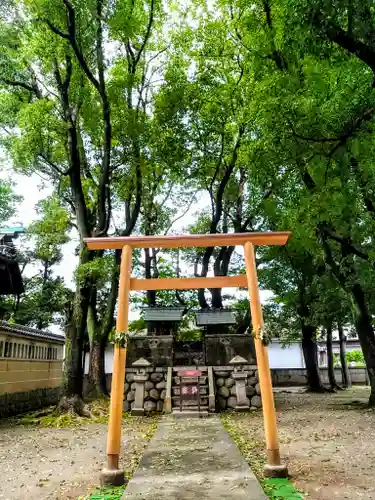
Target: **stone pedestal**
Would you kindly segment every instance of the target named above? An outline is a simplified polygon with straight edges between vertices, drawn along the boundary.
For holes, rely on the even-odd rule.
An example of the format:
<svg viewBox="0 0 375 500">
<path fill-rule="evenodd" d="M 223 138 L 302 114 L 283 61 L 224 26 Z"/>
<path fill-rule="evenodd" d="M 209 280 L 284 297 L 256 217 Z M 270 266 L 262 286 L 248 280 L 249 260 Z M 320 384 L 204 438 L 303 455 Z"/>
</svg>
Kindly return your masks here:
<svg viewBox="0 0 375 500">
<path fill-rule="evenodd" d="M 171 413 L 172 411 L 172 398 L 171 394 L 172 382 L 172 368 L 168 366 L 166 385 L 166 389 L 164 403 L 164 412 L 167 413 Z"/>
<path fill-rule="evenodd" d="M 130 413 L 134 416 L 143 416 L 145 413 L 144 406 L 145 384 L 148 379 L 148 376 L 145 369 L 150 366 L 149 362 L 143 358 L 141 358 L 135 362 L 134 362 L 132 366 L 138 368 L 138 373 L 134 375 L 135 391 L 135 398 L 134 405 Z"/>
<path fill-rule="evenodd" d="M 131 414 L 135 416 L 143 416 L 145 412 L 144 407 L 144 403 L 145 383 L 148 379 L 148 374 L 142 375 L 135 375 L 134 379 L 135 387 L 135 397 L 134 406 L 131 411 Z"/>
<path fill-rule="evenodd" d="M 235 386 L 236 402 L 235 411 L 249 411 L 250 407 L 250 402 L 247 396 L 246 391 L 246 381 L 248 374 L 244 369 L 244 365 L 246 364 L 246 360 L 240 356 L 235 356 L 229 363 L 235 368 L 232 374 L 232 378 L 235 382 Z"/>
<path fill-rule="evenodd" d="M 100 478 L 100 482 L 101 486 L 105 487 L 110 486 L 122 486 L 125 484 L 127 484 L 128 480 L 124 475 L 124 471 L 123 470 L 115 469 L 116 470 L 103 469 L 101 472 Z"/>
<path fill-rule="evenodd" d="M 232 377 L 235 381 L 235 388 L 237 403 L 234 411 L 249 411 L 250 406 L 249 401 L 246 394 L 246 386 L 247 372 L 233 372 Z"/>
</svg>

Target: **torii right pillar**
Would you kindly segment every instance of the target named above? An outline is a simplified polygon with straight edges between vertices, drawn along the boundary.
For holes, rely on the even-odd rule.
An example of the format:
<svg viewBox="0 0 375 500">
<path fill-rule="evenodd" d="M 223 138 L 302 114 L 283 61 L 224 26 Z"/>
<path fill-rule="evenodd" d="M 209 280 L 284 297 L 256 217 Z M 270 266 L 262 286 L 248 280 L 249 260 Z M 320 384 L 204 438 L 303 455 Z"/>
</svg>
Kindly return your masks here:
<svg viewBox="0 0 375 500">
<path fill-rule="evenodd" d="M 260 299 L 255 256 L 254 245 L 250 242 L 244 243 L 244 253 L 248 286 L 250 306 L 252 321 L 253 331 L 255 335 L 254 341 L 257 361 L 259 381 L 261 393 L 263 412 L 265 435 L 268 462 L 265 467 L 265 475 L 269 477 L 287 477 L 288 473 L 286 464 L 281 464 L 279 446 L 275 408 L 272 386 L 272 382 L 267 348 L 260 337 L 260 332 L 263 326 L 263 317 Z"/>
</svg>

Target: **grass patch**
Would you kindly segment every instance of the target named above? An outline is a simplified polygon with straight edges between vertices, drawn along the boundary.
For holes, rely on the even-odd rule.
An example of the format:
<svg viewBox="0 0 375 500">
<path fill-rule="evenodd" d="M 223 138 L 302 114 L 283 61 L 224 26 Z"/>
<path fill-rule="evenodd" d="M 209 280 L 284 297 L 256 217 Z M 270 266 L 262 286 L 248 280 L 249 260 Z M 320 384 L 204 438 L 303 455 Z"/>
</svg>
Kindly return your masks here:
<svg viewBox="0 0 375 500">
<path fill-rule="evenodd" d="M 120 487 L 106 487 L 100 488 L 90 495 L 86 497 L 79 497 L 78 500 L 120 500 L 125 490 L 124 486 Z"/>
<path fill-rule="evenodd" d="M 243 422 L 243 416 L 236 414 L 228 413 L 224 413 L 220 416 L 224 426 L 259 480 L 262 486 L 264 491 L 270 500 L 301 500 L 305 497 L 302 493 L 298 492 L 291 481 L 287 479 L 277 479 L 265 478 L 263 472 L 264 466 L 266 462 L 266 458 L 264 448 L 264 442 L 257 440 L 254 430 L 257 426 L 251 424 L 252 416 L 255 416 L 255 413 L 249 413 L 246 419 L 246 432 L 241 431 L 241 422 Z"/>
<path fill-rule="evenodd" d="M 303 500 L 304 495 L 297 491 L 293 484 L 287 479 L 270 478 L 268 479 L 262 479 L 260 482 L 266 494 L 270 500 Z"/>
</svg>

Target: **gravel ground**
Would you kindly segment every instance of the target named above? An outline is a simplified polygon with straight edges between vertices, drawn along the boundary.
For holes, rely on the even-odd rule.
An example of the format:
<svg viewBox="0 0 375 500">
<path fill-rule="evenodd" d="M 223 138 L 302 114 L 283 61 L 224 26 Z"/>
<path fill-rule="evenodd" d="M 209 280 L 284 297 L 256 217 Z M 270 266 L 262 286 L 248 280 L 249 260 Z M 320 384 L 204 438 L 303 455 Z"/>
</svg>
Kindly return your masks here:
<svg viewBox="0 0 375 500">
<path fill-rule="evenodd" d="M 370 389 L 363 387 L 357 387 L 335 394 L 284 393 L 278 392 L 275 396 L 278 416 L 282 458 L 288 462 L 289 471 L 297 488 L 307 494 L 307 498 L 319 500 L 345 499 L 375 500 L 375 483 L 373 479 L 375 466 L 375 455 L 373 449 L 375 438 L 375 411 L 365 408 Z M 238 438 L 249 443 L 248 460 L 257 469 L 265 458 L 264 447 L 263 421 L 261 411 L 248 415 L 235 415 L 227 417 L 230 425 Z"/>
<path fill-rule="evenodd" d="M 373 477 L 375 458 L 372 447 L 375 440 L 375 411 L 365 408 L 369 389 L 357 387 L 337 394 L 310 394 L 294 392 L 288 393 L 278 392 L 275 397 L 277 406 L 282 457 L 288 462 L 289 470 L 298 489 L 308 494 L 308 499 L 323 500 L 344 499 L 375 500 L 375 484 Z M 44 428 L 36 426 L 3 425 L 0 429 L 0 500 L 76 500 L 94 490 L 98 482 L 99 473 L 105 462 L 106 425 L 94 423 L 71 428 Z M 261 411 L 248 414 L 232 414 L 226 417 L 238 438 L 248 443 L 247 458 L 255 470 L 260 470 L 261 463 L 265 456 L 264 449 L 263 421 Z M 130 418 L 123 426 L 122 465 L 130 473 L 134 470 L 156 425 L 156 420 L 144 418 Z"/>
<path fill-rule="evenodd" d="M 99 473 L 105 463 L 105 449 L 107 430 L 107 424 L 93 424 L 70 428 L 43 428 L 36 426 L 1 426 L 0 431 L 0 469 L 1 473 L 0 500 L 73 500 L 86 495 L 98 485 Z M 121 462 L 128 474 L 133 471 L 149 440 L 156 424 L 156 420 L 151 418 L 129 418 L 123 426 L 122 451 Z"/>
</svg>

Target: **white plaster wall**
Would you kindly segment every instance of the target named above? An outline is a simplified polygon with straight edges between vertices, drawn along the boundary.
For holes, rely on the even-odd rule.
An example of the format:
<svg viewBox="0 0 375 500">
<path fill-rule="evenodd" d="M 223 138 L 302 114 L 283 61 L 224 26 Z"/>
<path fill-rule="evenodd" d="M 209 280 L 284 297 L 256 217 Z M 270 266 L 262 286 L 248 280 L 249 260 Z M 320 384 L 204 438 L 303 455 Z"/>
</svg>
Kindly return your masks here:
<svg viewBox="0 0 375 500">
<path fill-rule="evenodd" d="M 105 357 L 105 373 L 108 374 L 112 374 L 113 357 L 113 353 L 114 349 L 112 344 L 106 348 Z M 85 359 L 85 363 L 84 368 L 85 368 L 84 372 L 87 376 L 89 369 L 89 353 L 86 353 Z"/>
<path fill-rule="evenodd" d="M 303 358 L 302 348 L 300 343 L 293 343 L 288 345 L 284 347 L 281 343 L 277 342 L 273 342 L 269 344 L 268 349 L 270 364 L 270 368 L 304 368 L 305 366 Z"/>
</svg>

